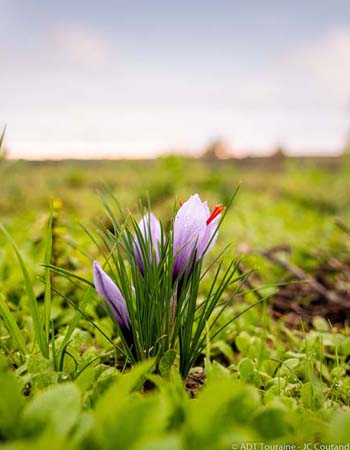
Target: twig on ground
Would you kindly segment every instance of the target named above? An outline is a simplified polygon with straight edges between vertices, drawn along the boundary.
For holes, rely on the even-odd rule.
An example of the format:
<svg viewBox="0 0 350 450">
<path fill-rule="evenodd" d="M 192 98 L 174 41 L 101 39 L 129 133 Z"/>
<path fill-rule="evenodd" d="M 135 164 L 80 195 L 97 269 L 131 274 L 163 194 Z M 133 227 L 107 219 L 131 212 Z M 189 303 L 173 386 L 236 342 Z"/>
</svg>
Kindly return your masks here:
<svg viewBox="0 0 350 450">
<path fill-rule="evenodd" d="M 340 218 L 336 218 L 335 221 L 335 223 L 338 227 L 339 228 L 347 234 L 350 234 L 350 227 Z"/>
<path fill-rule="evenodd" d="M 338 296 L 335 292 L 330 291 L 326 288 L 313 277 L 305 272 L 299 267 L 279 258 L 274 254 L 269 251 L 253 251 L 252 253 L 260 255 L 264 257 L 268 260 L 281 267 L 293 275 L 300 280 L 307 282 L 310 288 L 325 298 L 331 303 L 337 304 L 345 308 L 349 308 L 350 304 L 348 301 L 344 300 Z"/>
</svg>

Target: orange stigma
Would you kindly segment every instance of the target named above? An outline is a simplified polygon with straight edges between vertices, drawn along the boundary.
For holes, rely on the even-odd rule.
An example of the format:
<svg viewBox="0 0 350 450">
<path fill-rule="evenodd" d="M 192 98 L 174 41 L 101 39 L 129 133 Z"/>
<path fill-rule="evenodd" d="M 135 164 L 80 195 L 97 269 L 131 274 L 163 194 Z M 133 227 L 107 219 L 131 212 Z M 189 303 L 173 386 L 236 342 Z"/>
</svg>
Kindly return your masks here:
<svg viewBox="0 0 350 450">
<path fill-rule="evenodd" d="M 183 204 L 182 200 L 179 200 L 179 205 L 180 207 L 184 205 Z"/>
<path fill-rule="evenodd" d="M 207 219 L 206 224 L 209 225 L 217 216 L 221 214 L 224 209 L 224 206 L 221 204 L 219 204 L 215 206 L 209 218 Z"/>
</svg>

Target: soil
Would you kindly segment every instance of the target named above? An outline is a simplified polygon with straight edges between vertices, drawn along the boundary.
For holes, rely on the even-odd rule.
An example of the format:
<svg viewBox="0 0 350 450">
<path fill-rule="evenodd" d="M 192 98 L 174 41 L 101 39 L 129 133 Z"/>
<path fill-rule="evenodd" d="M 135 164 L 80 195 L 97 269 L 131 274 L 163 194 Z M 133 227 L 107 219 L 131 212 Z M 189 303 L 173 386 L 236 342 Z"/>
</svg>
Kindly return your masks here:
<svg viewBox="0 0 350 450">
<path fill-rule="evenodd" d="M 204 385 L 205 379 L 205 373 L 203 368 L 199 367 L 194 369 L 193 369 L 188 376 L 186 380 L 186 390 L 191 398 L 195 398 L 197 396 L 198 392 L 202 387 Z"/>
<path fill-rule="evenodd" d="M 264 258 L 272 264 L 278 266 L 282 273 L 279 283 L 280 287 L 277 292 L 269 301 L 272 314 L 275 318 L 285 321 L 286 325 L 295 328 L 311 325 L 315 317 L 322 317 L 329 321 L 332 325 L 342 328 L 350 321 L 350 254 L 346 247 L 335 255 L 326 255 L 321 252 L 314 250 L 308 253 L 308 269 L 299 267 L 288 260 L 293 250 L 287 245 L 279 245 L 266 250 L 256 251 L 242 244 L 239 250 L 243 253 L 257 255 Z M 253 272 L 245 282 L 245 288 L 254 291 L 258 300 L 263 299 L 259 287 L 263 288 L 264 284 L 258 272 Z M 248 270 L 240 264 L 238 270 L 242 274 Z M 342 226 L 346 239 L 350 239 L 347 229 Z"/>
<path fill-rule="evenodd" d="M 325 289 L 325 294 L 316 290 L 308 280 L 303 281 L 299 280 L 287 273 L 285 279 L 286 283 L 271 300 L 272 313 L 274 317 L 282 319 L 289 325 L 293 327 L 301 326 L 302 322 L 305 324 L 311 324 L 314 318 L 320 316 L 328 320 L 331 324 L 343 328 L 346 323 L 350 321 L 350 254 L 346 259 L 340 260 L 333 257 L 316 265 L 312 273 L 308 273 L 315 281 Z"/>
</svg>

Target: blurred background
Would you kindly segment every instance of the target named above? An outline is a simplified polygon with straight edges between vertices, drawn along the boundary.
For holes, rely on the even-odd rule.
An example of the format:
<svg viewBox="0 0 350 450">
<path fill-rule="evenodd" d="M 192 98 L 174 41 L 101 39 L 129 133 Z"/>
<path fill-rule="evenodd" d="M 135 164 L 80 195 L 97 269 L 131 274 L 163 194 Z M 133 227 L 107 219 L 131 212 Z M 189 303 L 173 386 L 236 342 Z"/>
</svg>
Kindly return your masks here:
<svg viewBox="0 0 350 450">
<path fill-rule="evenodd" d="M 285 2 L 275 1 L 188 1 L 166 2 L 158 0 L 138 1 L 88 1 L 0 0 L 1 12 L 0 43 L 0 125 L 7 125 L 5 147 L 8 158 L 47 159 L 149 158 L 165 153 L 178 153 L 193 156 L 201 155 L 219 143 L 218 157 L 257 155 L 264 156 L 281 149 L 289 155 L 341 155 L 350 141 L 350 3 L 346 0 L 322 1 L 317 0 Z"/>
<path fill-rule="evenodd" d="M 34 270 L 43 260 L 44 239 L 50 202 L 54 205 L 54 253 L 53 264 L 91 276 L 91 258 L 97 257 L 95 247 L 81 226 L 95 229 L 106 221 L 98 194 L 109 184 L 122 206 L 139 216 L 138 203 L 151 201 L 152 209 L 167 227 L 172 216 L 174 204 L 196 192 L 213 207 L 217 203 L 228 205 L 234 191 L 241 187 L 225 220 L 213 255 L 232 242 L 228 255 L 242 258 L 242 270 L 255 269 L 252 285 L 283 284 L 271 300 L 276 317 L 287 316 L 290 324 L 311 323 L 315 316 L 329 317 L 335 324 L 350 320 L 350 313 L 341 301 L 334 306 L 334 297 L 350 299 L 350 1 L 223 1 L 84 1 L 0 0 L 0 124 L 7 126 L 0 157 L 0 217 Z M 0 236 L 0 282 L 6 287 L 9 298 L 21 298 L 21 276 L 2 236 Z M 316 283 L 299 285 L 307 277 L 313 277 Z"/>
</svg>

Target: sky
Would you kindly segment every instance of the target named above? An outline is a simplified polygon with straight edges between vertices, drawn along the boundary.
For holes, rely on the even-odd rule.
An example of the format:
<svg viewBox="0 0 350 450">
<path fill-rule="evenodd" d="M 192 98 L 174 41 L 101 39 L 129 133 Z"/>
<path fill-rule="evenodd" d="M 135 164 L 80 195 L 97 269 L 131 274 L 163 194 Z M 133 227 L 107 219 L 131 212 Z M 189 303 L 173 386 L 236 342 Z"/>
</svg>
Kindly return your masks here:
<svg viewBox="0 0 350 450">
<path fill-rule="evenodd" d="M 31 159 L 149 157 L 165 152 L 177 151 L 197 155 L 214 139 L 222 139 L 233 153 L 239 156 L 270 153 L 278 146 L 282 146 L 291 154 L 338 154 L 345 147 L 350 128 L 350 4 L 349 0 L 267 1 L 169 1 L 161 0 L 137 1 L 0 0 L 0 126 L 7 124 L 5 143 L 10 157 Z"/>
</svg>

